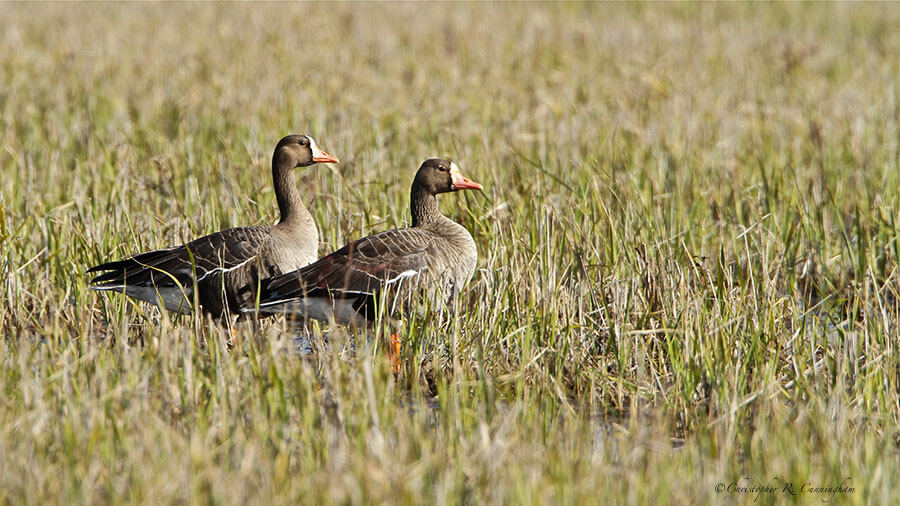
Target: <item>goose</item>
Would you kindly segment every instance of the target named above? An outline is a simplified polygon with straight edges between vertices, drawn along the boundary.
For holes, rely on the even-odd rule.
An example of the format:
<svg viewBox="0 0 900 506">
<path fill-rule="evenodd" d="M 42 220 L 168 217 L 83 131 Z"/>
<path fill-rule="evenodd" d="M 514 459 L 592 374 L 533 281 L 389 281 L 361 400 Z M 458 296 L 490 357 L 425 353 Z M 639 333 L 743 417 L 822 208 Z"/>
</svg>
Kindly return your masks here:
<svg viewBox="0 0 900 506">
<path fill-rule="evenodd" d="M 272 158 L 272 175 L 281 220 L 273 226 L 255 226 L 231 228 L 196 239 L 180 246 L 142 253 L 120 260 L 93 266 L 87 272 L 103 272 L 91 280 L 93 290 L 118 292 L 140 300 L 156 304 L 176 313 L 192 314 L 195 296 L 201 312 L 219 320 L 240 315 L 239 308 L 255 299 L 258 280 L 293 271 L 317 259 L 318 232 L 312 217 L 304 205 L 295 183 L 293 169 L 318 163 L 338 163 L 339 159 L 321 150 L 310 135 L 288 135 L 278 142 Z"/>
<path fill-rule="evenodd" d="M 359 326 L 372 322 L 376 316 L 376 298 L 379 293 L 387 294 L 388 307 L 409 310 L 412 303 L 422 296 L 432 302 L 446 304 L 453 301 L 473 275 L 477 260 L 477 249 L 474 241 L 467 229 L 441 214 L 436 198 L 437 194 L 467 189 L 482 190 L 483 186 L 464 177 L 455 163 L 442 159 L 429 159 L 422 163 L 412 183 L 410 202 L 412 226 L 382 232 L 353 241 L 336 251 L 301 269 L 274 277 L 262 283 L 259 303 L 242 310 L 267 315 L 282 313 L 309 319 Z M 399 339 L 395 333 L 390 341 L 395 372 L 399 366 L 395 355 L 399 350 Z"/>
</svg>

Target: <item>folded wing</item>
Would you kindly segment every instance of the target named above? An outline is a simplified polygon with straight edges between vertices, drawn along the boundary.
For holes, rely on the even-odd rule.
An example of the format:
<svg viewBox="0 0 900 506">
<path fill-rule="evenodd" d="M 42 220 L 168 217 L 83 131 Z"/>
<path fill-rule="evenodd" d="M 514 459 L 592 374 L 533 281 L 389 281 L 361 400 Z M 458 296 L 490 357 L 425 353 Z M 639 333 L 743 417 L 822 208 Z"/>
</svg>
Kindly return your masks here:
<svg viewBox="0 0 900 506">
<path fill-rule="evenodd" d="M 380 290 L 388 288 L 395 292 L 414 290 L 421 283 L 420 279 L 429 269 L 435 238 L 429 231 L 411 228 L 386 231 L 352 242 L 331 254 L 304 268 L 271 279 L 263 288 L 259 306 L 260 313 L 292 313 L 322 320 L 333 318 L 342 323 L 350 323 L 360 315 L 370 317 L 366 310 Z"/>
<path fill-rule="evenodd" d="M 153 303 L 162 302 L 166 309 L 187 314 L 191 312 L 194 286 L 202 287 L 201 294 L 214 299 L 219 291 L 214 286 L 239 285 L 250 282 L 259 275 L 257 262 L 259 254 L 270 239 L 268 227 L 242 227 L 230 229 L 199 238 L 181 246 L 144 253 L 121 260 L 102 264 L 90 268 L 87 272 L 102 272 L 91 280 L 94 289 L 120 292 L 132 297 Z M 219 297 L 222 307 L 226 302 Z M 200 304 L 207 305 L 202 299 Z"/>
</svg>

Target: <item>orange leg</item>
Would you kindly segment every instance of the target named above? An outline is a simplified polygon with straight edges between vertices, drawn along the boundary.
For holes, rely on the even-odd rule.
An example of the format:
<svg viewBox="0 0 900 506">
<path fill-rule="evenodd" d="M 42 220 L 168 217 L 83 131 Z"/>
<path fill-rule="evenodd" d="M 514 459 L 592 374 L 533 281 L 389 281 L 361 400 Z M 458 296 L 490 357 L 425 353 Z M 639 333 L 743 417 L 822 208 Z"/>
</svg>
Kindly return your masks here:
<svg viewBox="0 0 900 506">
<path fill-rule="evenodd" d="M 227 349 L 230 350 L 236 345 L 238 336 L 237 325 L 237 317 L 232 320 L 225 320 L 228 326 L 229 334 L 229 338 L 226 342 Z"/>
<path fill-rule="evenodd" d="M 236 328 L 233 326 L 229 326 L 229 337 L 226 341 L 226 350 L 232 350 L 236 344 L 238 335 Z"/>
<path fill-rule="evenodd" d="M 390 339 L 387 351 L 389 358 L 391 361 L 393 373 L 398 373 L 400 369 L 400 358 L 401 342 L 398 333 L 391 333 Z"/>
</svg>

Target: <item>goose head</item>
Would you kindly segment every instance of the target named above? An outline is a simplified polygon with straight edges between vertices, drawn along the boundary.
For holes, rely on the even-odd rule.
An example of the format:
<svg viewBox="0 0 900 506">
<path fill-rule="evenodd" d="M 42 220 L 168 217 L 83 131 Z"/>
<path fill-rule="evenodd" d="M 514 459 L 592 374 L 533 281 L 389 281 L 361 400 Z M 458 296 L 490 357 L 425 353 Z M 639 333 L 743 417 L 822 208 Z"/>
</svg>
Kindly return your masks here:
<svg viewBox="0 0 900 506">
<path fill-rule="evenodd" d="M 328 154 L 320 149 L 312 137 L 307 135 L 288 135 L 280 140 L 275 149 L 274 158 L 277 165 L 287 165 L 293 168 L 307 166 L 317 163 L 339 163 L 338 158 Z"/>
<path fill-rule="evenodd" d="M 458 166 L 453 162 L 446 160 L 437 158 L 426 160 L 420 167 L 413 182 L 413 186 L 421 188 L 432 194 L 436 194 L 468 189 L 472 189 L 483 190 L 482 185 L 467 178 L 462 174 Z"/>
</svg>

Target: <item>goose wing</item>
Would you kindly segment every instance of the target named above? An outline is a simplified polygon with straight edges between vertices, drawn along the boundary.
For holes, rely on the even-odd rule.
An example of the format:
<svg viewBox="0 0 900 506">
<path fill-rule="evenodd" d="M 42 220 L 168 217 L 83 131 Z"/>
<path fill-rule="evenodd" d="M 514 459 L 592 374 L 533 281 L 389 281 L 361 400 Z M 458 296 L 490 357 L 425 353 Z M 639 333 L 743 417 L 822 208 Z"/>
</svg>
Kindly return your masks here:
<svg viewBox="0 0 900 506">
<path fill-rule="evenodd" d="M 99 272 L 91 281 L 92 289 L 115 291 L 143 300 L 155 303 L 162 299 L 167 309 L 188 313 L 190 309 L 190 300 L 195 282 L 199 287 L 237 272 L 254 262 L 270 239 L 270 227 L 241 227 L 226 230 L 199 238 L 181 246 L 138 254 L 125 259 L 93 266 L 87 272 Z"/>
<path fill-rule="evenodd" d="M 358 309 L 364 300 L 371 298 L 381 289 L 408 279 L 415 285 L 418 277 L 428 270 L 435 241 L 433 234 L 424 230 L 413 228 L 392 230 L 369 236 L 350 243 L 310 265 L 295 271 L 272 278 L 264 287 L 260 301 L 260 312 L 286 312 L 276 306 L 301 299 L 348 299 L 354 302 L 354 307 Z"/>
</svg>

